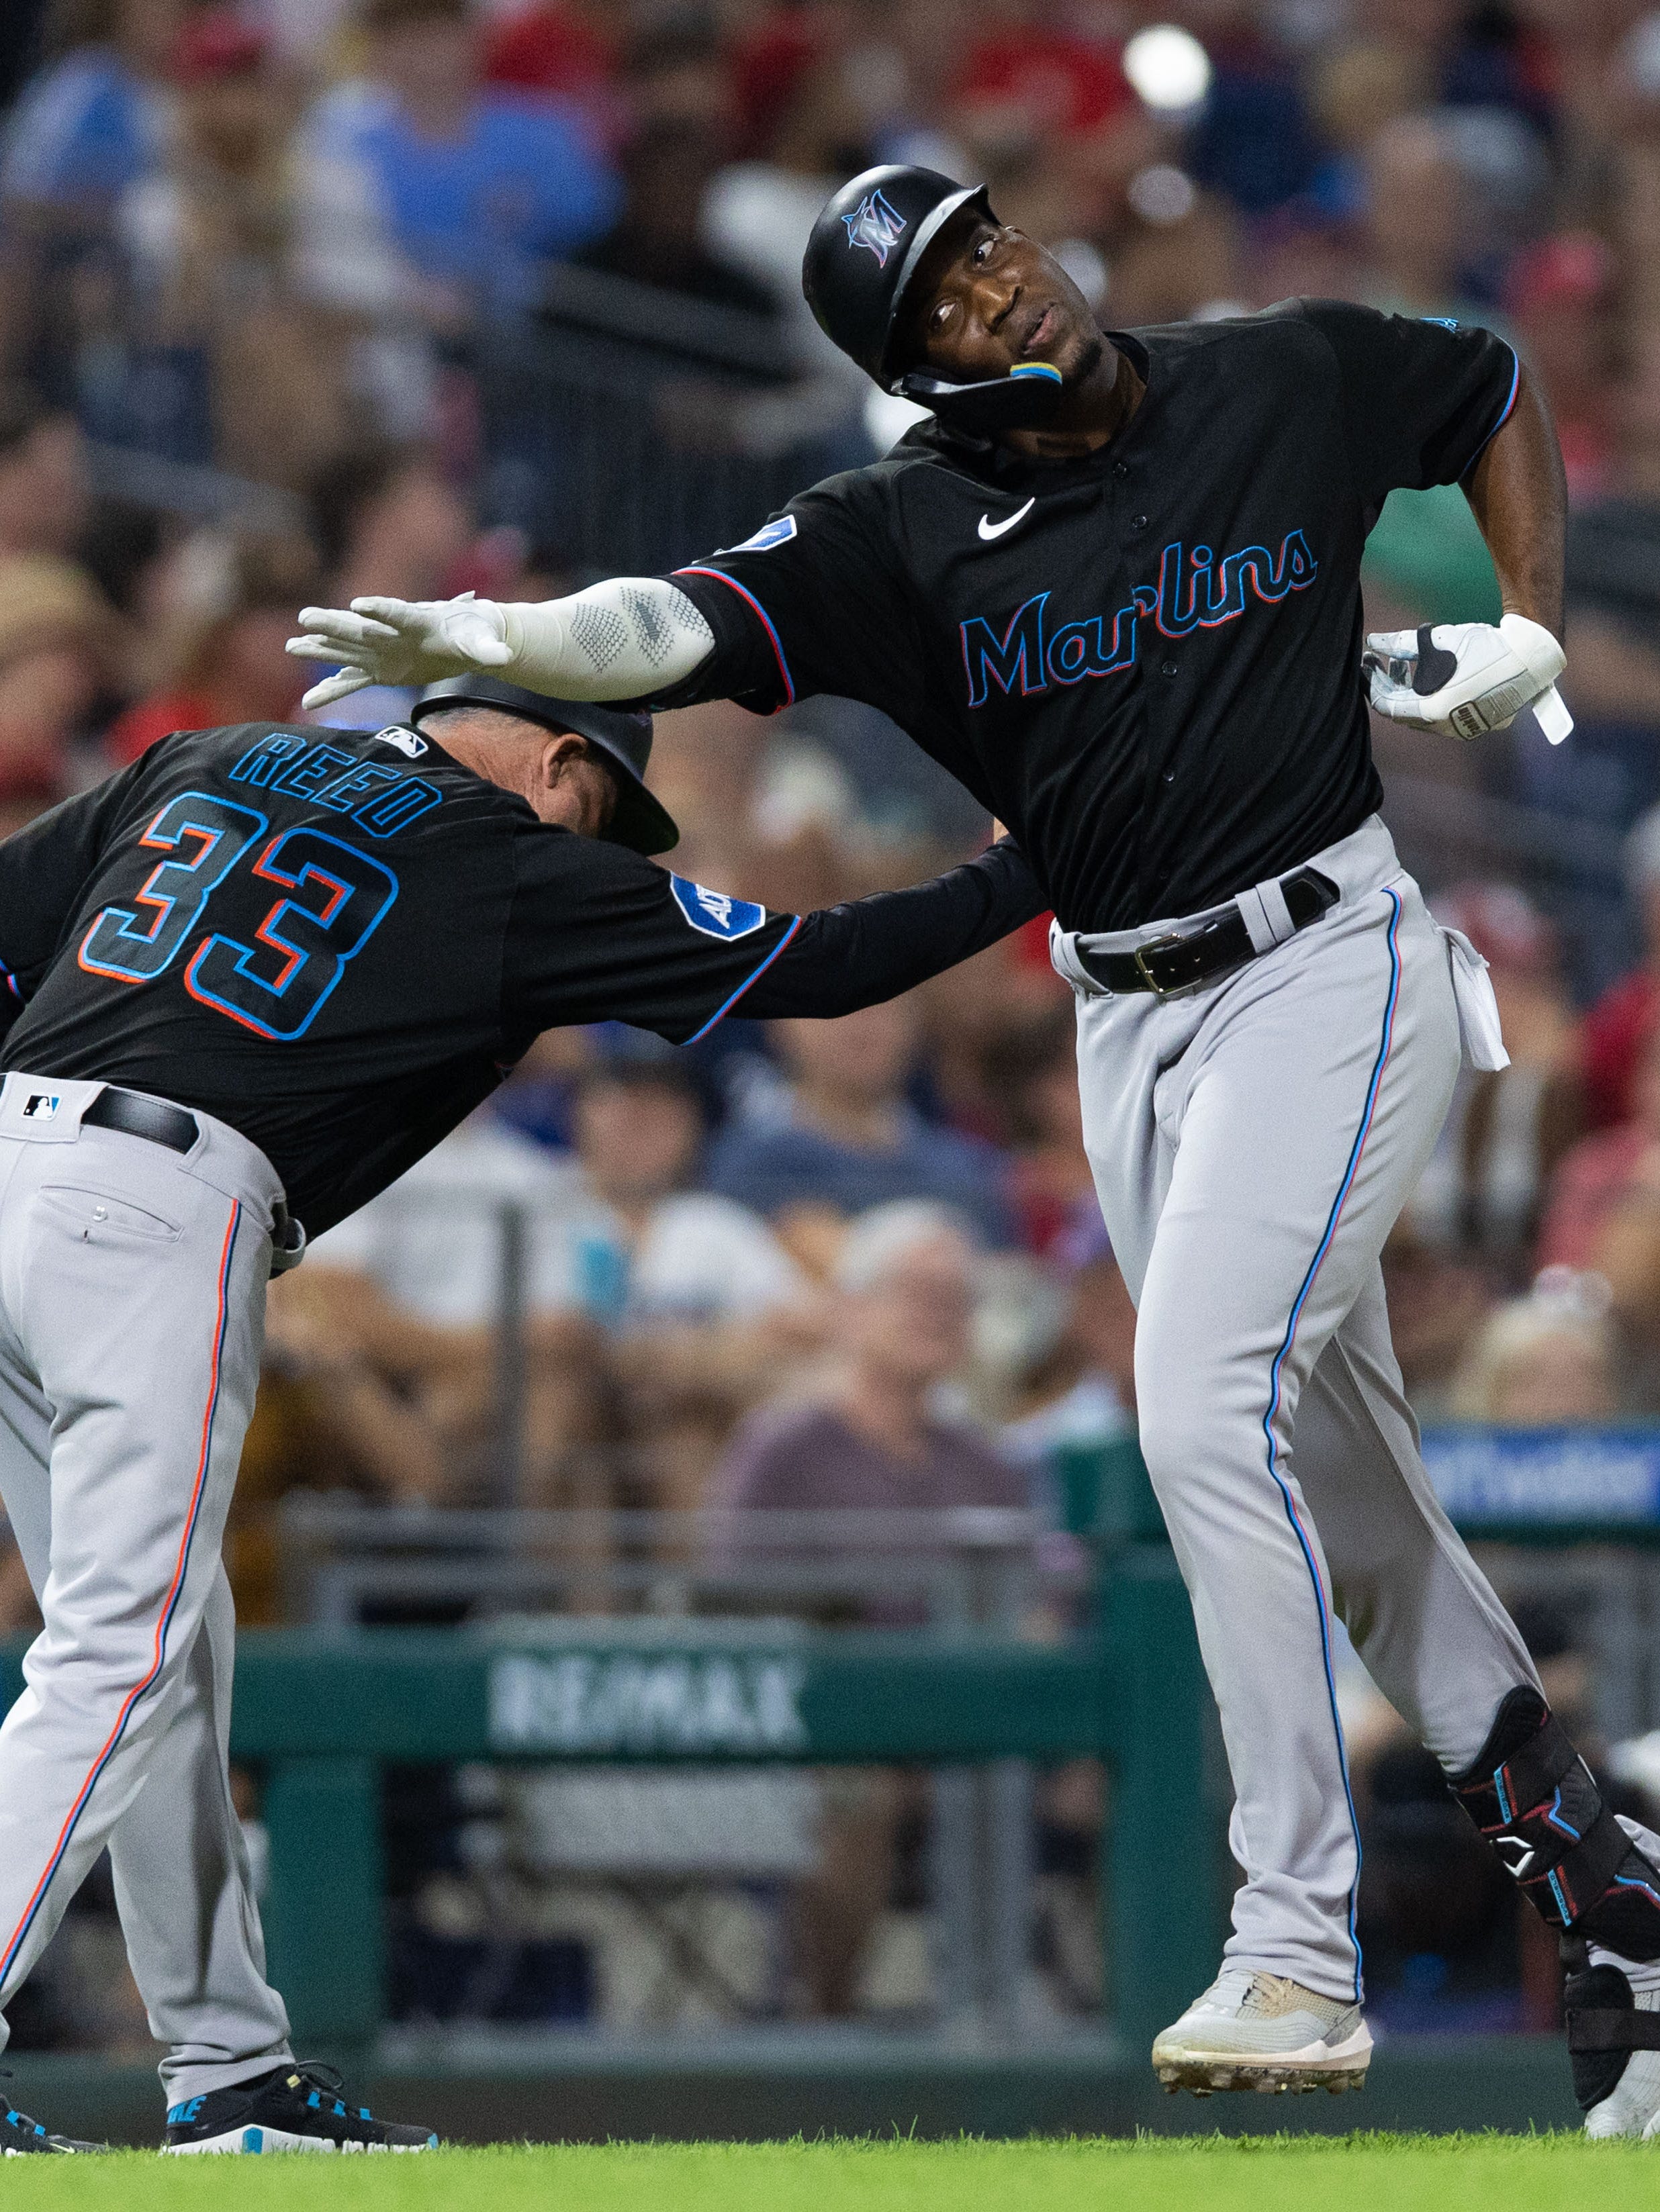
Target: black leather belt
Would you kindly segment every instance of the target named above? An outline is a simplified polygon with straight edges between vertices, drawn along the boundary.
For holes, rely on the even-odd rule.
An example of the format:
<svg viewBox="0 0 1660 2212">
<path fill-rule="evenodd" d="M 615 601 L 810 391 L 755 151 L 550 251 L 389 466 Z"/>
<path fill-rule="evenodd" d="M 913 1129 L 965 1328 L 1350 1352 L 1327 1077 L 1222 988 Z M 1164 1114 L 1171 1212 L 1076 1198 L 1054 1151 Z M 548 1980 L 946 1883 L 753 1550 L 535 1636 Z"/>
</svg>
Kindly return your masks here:
<svg viewBox="0 0 1660 2212">
<path fill-rule="evenodd" d="M 1076 947 L 1076 957 L 1086 972 L 1112 994 L 1150 992 L 1163 998 L 1197 988 L 1256 957 L 1256 951 L 1238 907 L 1235 907 L 1190 933 L 1158 937 L 1128 952 L 1104 953 Z M 1335 905 L 1341 895 L 1337 886 L 1312 867 L 1304 867 L 1279 880 L 1294 931 L 1300 931 Z"/>
<path fill-rule="evenodd" d="M 81 1115 L 81 1125 L 107 1128 L 154 1142 L 182 1155 L 193 1150 L 200 1133 L 195 1116 L 178 1106 L 106 1085 Z M 307 1243 L 305 1229 L 292 1215 L 281 1197 L 273 1205 L 271 1273 L 283 1273 L 300 1263 Z"/>
<path fill-rule="evenodd" d="M 151 1141 L 180 1154 L 190 1152 L 197 1143 L 200 1130 L 193 1115 L 179 1107 L 106 1085 L 81 1115 L 81 1125 L 104 1127 Z"/>
</svg>

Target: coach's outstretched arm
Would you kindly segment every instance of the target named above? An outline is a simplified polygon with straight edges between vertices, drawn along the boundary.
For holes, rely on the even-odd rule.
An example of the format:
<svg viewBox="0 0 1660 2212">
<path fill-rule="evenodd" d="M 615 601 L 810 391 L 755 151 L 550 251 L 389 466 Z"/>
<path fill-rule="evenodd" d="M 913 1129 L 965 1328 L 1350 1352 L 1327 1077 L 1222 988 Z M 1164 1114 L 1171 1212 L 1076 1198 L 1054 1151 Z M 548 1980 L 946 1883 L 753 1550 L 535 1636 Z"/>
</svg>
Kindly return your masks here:
<svg viewBox="0 0 1660 2212">
<path fill-rule="evenodd" d="M 749 1018 L 836 1017 L 896 996 L 990 945 L 1045 910 L 1048 903 L 1018 845 L 1006 836 L 964 866 L 909 889 L 872 896 L 806 915 L 784 951 L 745 994 L 743 1012 Z"/>
<path fill-rule="evenodd" d="M 1007 838 L 935 879 L 800 916 L 778 913 L 673 876 L 650 860 L 611 842 L 527 828 L 516 844 L 514 867 L 518 880 L 507 938 L 502 1004 L 511 1058 L 540 1030 L 610 1018 L 651 1030 L 677 1045 L 699 1038 L 725 1016 L 833 1018 L 897 995 L 994 943 L 1043 910 L 1049 902 L 1020 850 Z"/>
<path fill-rule="evenodd" d="M 544 603 L 502 603 L 466 596 L 424 603 L 377 597 L 358 598 L 349 610 L 302 608 L 298 617 L 303 632 L 287 643 L 295 658 L 341 663 L 339 670 L 306 692 L 303 705 L 315 709 L 371 684 L 423 685 L 445 678 L 480 670 L 506 676 L 526 688 L 567 699 L 596 702 L 660 696 L 693 674 L 714 649 L 714 634 L 691 599 L 667 578 L 612 578 L 568 597 Z"/>
</svg>

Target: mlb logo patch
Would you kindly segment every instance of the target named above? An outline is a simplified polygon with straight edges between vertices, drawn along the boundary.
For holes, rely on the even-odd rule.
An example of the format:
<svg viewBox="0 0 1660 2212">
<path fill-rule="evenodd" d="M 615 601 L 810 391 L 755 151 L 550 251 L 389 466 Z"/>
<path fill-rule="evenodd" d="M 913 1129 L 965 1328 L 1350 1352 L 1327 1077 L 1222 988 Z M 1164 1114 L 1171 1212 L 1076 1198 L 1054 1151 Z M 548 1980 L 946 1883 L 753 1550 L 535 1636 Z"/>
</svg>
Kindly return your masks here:
<svg viewBox="0 0 1660 2212">
<path fill-rule="evenodd" d="M 762 927 L 767 918 L 765 907 L 703 887 L 689 880 L 671 875 L 670 881 L 673 897 L 689 924 L 702 933 L 728 941 L 739 939 Z"/>
<path fill-rule="evenodd" d="M 31 1093 L 27 1098 L 22 1109 L 23 1119 L 49 1120 L 56 1116 L 60 1104 L 60 1094 Z"/>
<path fill-rule="evenodd" d="M 787 515 L 769 522 L 747 539 L 732 548 L 721 549 L 723 553 L 757 552 L 772 550 L 795 538 L 798 533 L 797 518 Z"/>
<path fill-rule="evenodd" d="M 375 733 L 376 740 L 392 744 L 410 757 L 416 758 L 425 755 L 429 749 L 428 742 L 412 729 L 401 726 L 390 726 Z"/>
</svg>

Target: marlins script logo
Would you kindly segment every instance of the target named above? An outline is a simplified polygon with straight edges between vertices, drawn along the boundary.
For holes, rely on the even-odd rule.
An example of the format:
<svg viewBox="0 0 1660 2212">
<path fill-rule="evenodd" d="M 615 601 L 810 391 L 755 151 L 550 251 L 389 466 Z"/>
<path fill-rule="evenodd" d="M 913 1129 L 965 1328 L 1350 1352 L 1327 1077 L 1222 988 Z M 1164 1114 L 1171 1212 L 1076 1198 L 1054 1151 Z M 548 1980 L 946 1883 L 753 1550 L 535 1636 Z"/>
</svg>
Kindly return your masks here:
<svg viewBox="0 0 1660 2212">
<path fill-rule="evenodd" d="M 847 228 L 850 248 L 861 247 L 871 252 L 884 268 L 889 255 L 907 225 L 879 190 L 867 194 L 854 212 L 842 218 Z"/>
</svg>

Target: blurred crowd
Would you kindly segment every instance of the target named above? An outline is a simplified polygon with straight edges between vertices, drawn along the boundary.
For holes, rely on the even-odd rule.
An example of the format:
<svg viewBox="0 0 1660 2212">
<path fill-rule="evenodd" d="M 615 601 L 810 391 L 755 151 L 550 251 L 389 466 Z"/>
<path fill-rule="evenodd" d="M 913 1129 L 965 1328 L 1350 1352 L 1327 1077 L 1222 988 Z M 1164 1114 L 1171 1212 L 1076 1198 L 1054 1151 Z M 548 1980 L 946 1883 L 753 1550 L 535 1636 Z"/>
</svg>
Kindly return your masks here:
<svg viewBox="0 0 1660 2212">
<path fill-rule="evenodd" d="M 846 176 L 879 159 L 988 179 L 999 212 L 1055 246 L 1107 324 L 1242 313 L 1288 295 L 1343 295 L 1417 315 L 1476 319 L 1510 338 L 1541 380 L 1568 460 L 1572 741 L 1549 752 L 1530 723 L 1479 747 L 1377 735 L 1402 854 L 1490 965 L 1512 1060 L 1504 1075 L 1466 1073 L 1445 1133 L 1385 1257 L 1395 1343 L 1426 1421 L 1600 1424 L 1660 1413 L 1660 15 L 1639 0 L 10 0 L 0 23 L 0 833 L 181 727 L 297 716 L 309 674 L 285 657 L 303 601 L 467 590 L 522 599 L 574 588 L 593 573 L 572 483 L 597 479 L 613 506 L 707 479 L 757 503 L 874 454 L 903 428 L 903 410 L 874 394 L 811 324 L 798 291 L 799 259 L 813 214 Z M 680 1053 L 620 1027 L 550 1035 L 495 1100 L 273 1289 L 266 1376 L 232 1523 L 228 1559 L 245 1620 L 269 1621 L 298 1607 L 282 1504 L 296 1490 L 413 1506 L 1028 1509 L 1060 1540 L 1094 1515 L 1078 1456 L 1134 1434 L 1133 1319 L 1093 1200 L 1072 1070 L 1069 991 L 1052 974 L 1040 925 L 899 1003 L 830 1024 L 729 1021 Z M 660 717 L 652 781 L 684 830 L 675 866 L 786 911 L 913 879 L 983 842 L 990 826 L 897 732 L 867 709 L 812 701 L 765 723 L 723 704 Z M 1366 583 L 1372 626 L 1497 614 L 1485 549 L 1457 492 L 1395 495 L 1371 541 Z M 573 317 L 656 368 L 613 501 L 587 404 L 502 410 L 502 368 L 522 396 Z M 848 1884 L 804 1937 L 821 2009 L 850 2002 L 849 1927 L 865 1928 L 915 1807 L 883 1784 L 849 1793 L 840 1857 Z M 707 549 L 694 496 L 652 525 L 680 560 Z M 375 726 L 409 704 L 396 692 L 342 702 L 322 719 Z M 0 1617 L 31 1618 L 15 1563 L 0 1567 Z M 1050 1804 L 1061 1858 L 1093 1816 Z M 716 356 L 769 364 L 751 382 L 705 374 Z"/>
</svg>

